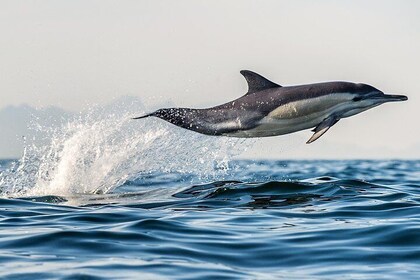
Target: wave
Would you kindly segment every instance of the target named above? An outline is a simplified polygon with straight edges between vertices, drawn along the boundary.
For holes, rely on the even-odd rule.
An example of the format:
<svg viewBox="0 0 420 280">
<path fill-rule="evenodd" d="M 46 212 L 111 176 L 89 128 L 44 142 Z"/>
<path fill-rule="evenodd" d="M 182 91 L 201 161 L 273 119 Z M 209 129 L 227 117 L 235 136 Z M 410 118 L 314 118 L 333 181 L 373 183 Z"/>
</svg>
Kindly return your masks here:
<svg viewBox="0 0 420 280">
<path fill-rule="evenodd" d="M 106 194 L 130 180 L 156 173 L 169 173 L 194 174 L 193 179 L 201 181 L 218 176 L 222 178 L 229 168 L 229 162 L 232 157 L 246 150 L 250 142 L 246 140 L 222 137 L 209 137 L 175 127 L 158 119 L 151 118 L 146 120 L 136 121 L 130 118 L 146 111 L 139 100 L 130 100 L 129 103 L 119 103 L 106 107 L 94 107 L 58 127 L 32 126 L 43 132 L 43 137 L 51 140 L 45 145 L 30 143 L 26 145 L 22 158 L 11 167 L 0 173 L 0 195 L 11 197 L 56 195 L 63 196 L 78 194 Z"/>
</svg>

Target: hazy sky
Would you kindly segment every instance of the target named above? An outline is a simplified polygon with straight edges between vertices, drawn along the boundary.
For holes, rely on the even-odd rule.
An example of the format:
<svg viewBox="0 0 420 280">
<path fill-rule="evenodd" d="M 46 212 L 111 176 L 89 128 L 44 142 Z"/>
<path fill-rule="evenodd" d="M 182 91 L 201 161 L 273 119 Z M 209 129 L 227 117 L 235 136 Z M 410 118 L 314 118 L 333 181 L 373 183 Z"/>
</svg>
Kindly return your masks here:
<svg viewBox="0 0 420 280">
<path fill-rule="evenodd" d="M 343 80 L 368 83 L 386 92 L 409 95 L 409 102 L 387 104 L 356 116 L 341 121 L 316 143 L 309 145 L 303 144 L 312 133 L 306 131 L 295 135 L 262 140 L 257 143 L 252 153 L 265 156 L 275 155 L 279 157 L 335 157 L 420 157 L 419 107 L 420 103 L 420 1 L 219 1 L 91 1 L 87 0 L 59 1 L 0 1 L 0 107 L 25 103 L 35 106 L 55 105 L 70 110 L 77 111 L 87 104 L 96 103 L 104 104 L 119 96 L 129 95 L 141 97 L 152 104 L 164 103 L 169 100 L 179 106 L 200 107 L 216 105 L 241 96 L 246 90 L 246 84 L 238 71 L 242 69 L 253 70 L 282 85 L 300 84 L 332 80 Z"/>
</svg>

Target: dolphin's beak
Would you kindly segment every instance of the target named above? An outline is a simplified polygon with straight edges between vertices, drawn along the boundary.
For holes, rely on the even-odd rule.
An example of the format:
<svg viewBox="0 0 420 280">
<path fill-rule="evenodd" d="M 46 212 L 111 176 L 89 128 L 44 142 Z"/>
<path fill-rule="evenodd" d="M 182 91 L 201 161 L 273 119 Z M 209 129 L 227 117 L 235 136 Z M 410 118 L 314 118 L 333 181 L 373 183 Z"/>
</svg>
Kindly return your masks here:
<svg viewBox="0 0 420 280">
<path fill-rule="evenodd" d="M 405 101 L 408 100 L 408 97 L 404 95 L 399 95 L 383 94 L 379 94 L 381 95 L 377 95 L 369 97 L 368 98 L 368 99 L 375 100 L 380 103 L 391 102 L 401 101 Z"/>
<path fill-rule="evenodd" d="M 408 99 L 408 97 L 404 95 L 395 95 L 385 94 L 383 97 L 384 101 L 386 102 L 403 101 L 407 101 Z"/>
</svg>

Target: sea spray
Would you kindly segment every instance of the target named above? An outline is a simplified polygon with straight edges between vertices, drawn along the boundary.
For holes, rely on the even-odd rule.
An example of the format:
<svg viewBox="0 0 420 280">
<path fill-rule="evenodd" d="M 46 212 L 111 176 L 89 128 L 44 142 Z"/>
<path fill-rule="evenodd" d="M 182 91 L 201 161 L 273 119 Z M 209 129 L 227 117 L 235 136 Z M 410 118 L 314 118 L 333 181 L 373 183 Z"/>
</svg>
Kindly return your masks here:
<svg viewBox="0 0 420 280">
<path fill-rule="evenodd" d="M 32 128 L 42 132 L 43 138 L 49 139 L 48 143 L 41 144 L 30 141 L 26 143 L 23 155 L 12 167 L 0 174 L 0 195 L 11 196 L 59 195 L 63 196 L 75 194 L 100 193 L 108 193 L 128 180 L 151 173 L 158 172 L 191 174 L 194 182 L 202 182 L 208 179 L 223 176 L 228 172 L 229 159 L 247 149 L 246 140 L 233 138 L 207 136 L 179 128 L 158 119 L 152 118 L 137 121 L 130 118 L 145 111 L 138 100 L 130 98 L 129 102 L 117 102 L 110 106 L 92 108 L 55 127 L 43 126 L 36 123 L 31 124 Z"/>
</svg>

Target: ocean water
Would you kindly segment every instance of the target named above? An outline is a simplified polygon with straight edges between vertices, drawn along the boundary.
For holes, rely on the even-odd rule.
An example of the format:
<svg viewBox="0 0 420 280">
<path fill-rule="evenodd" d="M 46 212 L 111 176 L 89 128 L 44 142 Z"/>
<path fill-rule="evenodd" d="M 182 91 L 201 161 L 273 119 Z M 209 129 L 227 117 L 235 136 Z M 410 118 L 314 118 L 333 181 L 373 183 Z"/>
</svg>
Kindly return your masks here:
<svg viewBox="0 0 420 280">
<path fill-rule="evenodd" d="M 28 143 L 21 159 L 0 161 L 0 278 L 9 279 L 338 279 L 420 279 L 420 161 L 383 160 L 309 161 L 239 160 L 235 158 L 253 143 L 248 141 L 219 137 L 209 137 L 186 131 L 152 119 L 147 122 L 132 122 L 128 117 L 131 113 L 107 117 L 95 112 L 75 119 L 57 128 L 45 129 L 46 144 Z"/>
</svg>

